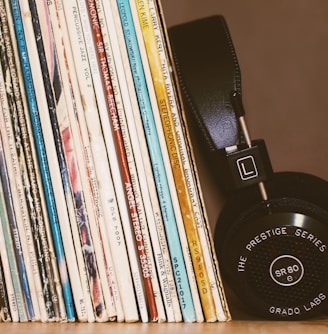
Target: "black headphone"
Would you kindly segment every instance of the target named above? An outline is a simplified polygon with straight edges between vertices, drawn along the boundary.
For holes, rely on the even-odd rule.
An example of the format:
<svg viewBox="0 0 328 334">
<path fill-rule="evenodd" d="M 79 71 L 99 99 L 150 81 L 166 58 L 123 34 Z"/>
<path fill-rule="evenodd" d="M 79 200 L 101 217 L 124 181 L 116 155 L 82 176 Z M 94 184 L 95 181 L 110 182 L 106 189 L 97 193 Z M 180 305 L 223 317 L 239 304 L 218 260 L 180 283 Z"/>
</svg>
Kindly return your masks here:
<svg viewBox="0 0 328 334">
<path fill-rule="evenodd" d="M 241 79 L 239 66 L 231 38 L 225 20 L 222 16 L 213 16 L 169 28 L 169 35 L 176 72 L 179 80 L 186 116 L 197 128 L 198 138 L 205 147 L 206 165 L 217 178 L 219 189 L 225 194 L 226 202 L 215 227 L 214 240 L 220 270 L 229 301 L 237 297 L 245 311 L 261 317 L 282 320 L 292 320 L 323 315 L 328 309 L 328 183 L 316 176 L 295 172 L 273 172 L 264 140 L 251 140 L 246 125 L 241 96 Z"/>
</svg>

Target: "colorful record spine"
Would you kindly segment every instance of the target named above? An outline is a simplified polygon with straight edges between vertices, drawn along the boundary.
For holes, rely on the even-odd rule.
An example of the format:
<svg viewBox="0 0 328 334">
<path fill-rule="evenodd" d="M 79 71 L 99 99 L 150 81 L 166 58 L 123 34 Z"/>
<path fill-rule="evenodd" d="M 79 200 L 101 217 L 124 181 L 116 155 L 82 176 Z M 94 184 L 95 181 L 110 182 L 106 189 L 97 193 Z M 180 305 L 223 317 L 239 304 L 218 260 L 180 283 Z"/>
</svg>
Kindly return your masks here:
<svg viewBox="0 0 328 334">
<path fill-rule="evenodd" d="M 190 167 L 187 163 L 190 158 L 186 146 L 183 133 L 177 131 L 178 129 L 177 124 L 181 124 L 173 92 L 169 80 L 170 75 L 162 37 L 158 21 L 156 15 L 151 15 L 150 7 L 148 1 L 136 1 L 140 24 L 142 31 L 151 71 L 160 113 L 163 128 L 167 145 L 181 209 L 195 274 L 197 282 L 203 310 L 206 321 L 213 322 L 217 320 L 216 309 L 207 270 L 206 263 L 200 237 L 198 231 L 198 222 L 194 208 L 191 190 L 193 179 L 187 172 Z"/>
<path fill-rule="evenodd" d="M 77 117 L 79 128 L 81 141 L 85 153 L 83 159 L 80 163 L 86 171 L 88 176 L 89 184 L 84 183 L 84 187 L 91 195 L 92 205 L 89 209 L 94 211 L 94 223 L 90 224 L 92 236 L 94 240 L 95 249 L 100 279 L 104 301 L 104 305 L 109 321 L 117 320 L 121 321 L 122 317 L 121 306 L 117 289 L 117 281 L 116 274 L 113 268 L 113 260 L 106 229 L 105 212 L 104 207 L 103 196 L 107 196 L 108 204 L 115 199 L 112 189 L 107 157 L 104 153 L 104 144 L 102 134 L 99 126 L 98 111 L 92 79 L 91 69 L 88 57 L 83 30 L 83 21 L 77 1 L 64 1 L 63 7 L 67 22 L 75 21 L 74 29 L 67 29 L 70 39 L 72 73 L 75 72 L 75 94 L 80 94 L 82 102 L 77 109 Z M 80 50 L 77 52 L 71 52 L 74 50 Z"/>
<path fill-rule="evenodd" d="M 115 37 L 114 23 L 111 19 L 107 20 L 105 11 L 111 7 L 98 0 L 97 2 L 97 10 L 103 38 L 110 71 L 111 78 L 116 97 L 116 104 L 118 109 L 120 120 L 125 123 L 122 127 L 122 131 L 126 151 L 129 158 L 129 168 L 133 168 L 135 162 L 133 148 L 132 150 L 129 130 L 125 118 L 125 109 L 122 100 L 122 94 L 117 74 L 116 64 L 114 60 L 113 52 L 115 47 L 112 42 Z M 119 289 L 123 306 L 126 316 L 126 321 L 135 321 L 136 317 L 137 307 L 136 303 L 131 303 L 131 298 L 128 297 L 134 289 L 131 275 L 128 263 L 128 255 L 126 249 L 124 253 L 117 247 L 118 243 L 111 228 L 111 224 L 108 224 L 108 233 L 112 238 L 112 244 L 113 256 L 115 264 L 115 268 L 118 278 Z M 143 197 L 139 196 L 137 201 L 138 211 L 141 217 L 143 215 L 144 210 L 142 201 Z M 106 108 L 102 115 L 106 121 L 108 118 L 108 114 Z M 138 183 L 138 176 L 134 175 L 134 183 Z M 137 145 L 138 140 L 136 136 L 133 144 Z M 95 64 L 98 64 L 98 59 L 94 57 Z M 113 163 L 110 163 L 113 171 Z M 104 106 L 106 107 L 106 103 L 104 99 Z M 107 128 L 103 126 L 104 132 Z M 126 246 L 126 241 L 122 245 Z M 124 94 L 128 94 L 127 90 Z M 110 129 L 110 125 L 108 122 L 108 126 Z"/>
<path fill-rule="evenodd" d="M 6 210 L 1 210 L 2 214 L 8 213 L 1 221 L 2 228 L 5 236 L 5 243 L 7 250 L 8 258 L 10 265 L 10 269 L 14 292 L 10 289 L 9 299 L 10 310 L 13 323 L 14 322 L 23 321 L 27 318 L 26 314 L 26 310 L 20 311 L 25 308 L 25 298 L 30 298 L 30 290 L 28 282 L 28 274 L 25 266 L 18 225 L 16 219 L 13 201 L 11 194 L 10 183 L 3 148 L 2 141 L 0 138 L 0 167 L 1 185 L 5 194 L 4 199 Z M 8 284 L 7 288 L 10 288 L 9 283 Z"/>
<path fill-rule="evenodd" d="M 47 2 L 52 28 L 56 33 L 54 36 L 57 57 L 57 62 L 61 76 L 61 84 L 65 98 L 66 103 L 62 107 L 57 109 L 57 115 L 63 142 L 65 155 L 67 163 L 71 187 L 69 191 L 73 191 L 75 211 L 77 223 L 72 225 L 72 229 L 76 231 L 74 234 L 76 242 L 76 252 L 83 257 L 78 257 L 81 270 L 81 274 L 85 273 L 85 277 L 81 278 L 82 283 L 84 287 L 86 305 L 88 316 L 88 322 L 107 320 L 107 314 L 104 318 L 104 306 L 103 297 L 96 292 L 101 291 L 101 285 L 97 266 L 97 262 L 90 230 L 90 223 L 93 223 L 94 215 L 93 213 L 94 209 L 89 191 L 85 192 L 83 187 L 88 190 L 89 183 L 87 174 L 82 173 L 86 170 L 84 163 L 83 150 L 79 131 L 76 108 L 82 108 L 79 97 L 79 95 L 74 95 L 74 91 L 73 87 L 77 87 L 77 82 L 71 61 L 69 43 L 65 41 L 63 36 L 69 37 L 65 30 L 66 23 L 63 17 L 62 5 L 60 1 L 51 3 Z"/>
<path fill-rule="evenodd" d="M 10 185 L 11 192 L 14 200 L 15 214 L 18 218 L 17 220 L 21 239 L 24 243 L 24 258 L 28 272 L 29 294 L 26 290 L 25 299 L 26 309 L 21 309 L 20 317 L 21 321 L 32 320 L 34 319 L 39 320 L 40 318 L 38 313 L 39 301 L 43 300 L 43 295 L 39 270 L 33 240 L 33 233 L 30 225 L 29 216 L 24 189 L 24 183 L 22 177 L 23 176 L 18 153 L 16 149 L 16 139 L 14 135 L 10 109 L 2 66 L 0 66 L 0 90 L 1 112 L 0 116 L 1 132 L 4 153 L 8 168 L 7 169 Z"/>
<path fill-rule="evenodd" d="M 37 146 L 38 156 L 41 173 L 47 204 L 49 217 L 53 234 L 54 242 L 61 280 L 64 297 L 67 311 L 70 315 L 75 312 L 71 288 L 66 261 L 70 261 L 71 276 L 72 280 L 76 279 L 77 271 L 74 273 L 72 269 L 76 260 L 72 245 L 68 245 L 65 254 L 61 232 L 62 227 L 65 238 L 69 237 L 71 233 L 69 229 L 69 219 L 67 215 L 66 203 L 63 202 L 65 198 L 62 193 L 62 186 L 57 157 L 55 156 L 56 150 L 51 136 L 52 130 L 47 113 L 39 110 L 40 107 L 47 109 L 47 105 L 42 81 L 42 75 L 38 66 L 38 56 L 35 44 L 33 28 L 28 26 L 29 22 L 26 17 L 22 19 L 20 6 L 23 7 L 23 13 L 28 12 L 28 5 L 23 1 L 11 0 L 11 6 L 13 15 L 19 54 L 23 73 L 25 88 L 27 96 L 34 137 Z M 62 214 L 62 221 L 59 220 L 58 213 Z M 51 177 L 56 180 L 53 187 Z M 37 81 L 38 86 L 34 86 L 33 80 Z M 51 158 L 51 164 L 48 163 L 48 158 Z M 38 88 L 38 94 L 36 94 L 35 88 Z M 31 68 L 32 64 L 34 67 L 34 72 Z M 42 106 L 37 105 L 39 101 Z M 27 39 L 24 34 L 28 34 Z M 33 62 L 28 58 L 33 58 Z M 55 190 L 57 194 L 55 199 Z M 43 130 L 46 135 L 43 135 Z"/>
<path fill-rule="evenodd" d="M 116 34 L 116 29 L 111 7 L 103 5 L 103 1 L 97 1 L 97 10 L 103 38 L 113 89 L 115 93 L 115 101 L 119 118 L 124 141 L 124 145 L 135 192 L 136 201 L 142 230 L 144 237 L 147 254 L 152 264 L 151 274 L 158 312 L 158 321 L 173 321 L 172 303 L 168 289 L 168 279 L 166 273 L 162 266 L 163 262 L 162 251 L 159 242 L 159 237 L 156 230 L 155 215 L 150 197 L 143 160 L 148 158 L 141 153 L 140 143 L 133 114 L 131 108 L 131 104 L 122 61 L 121 56 L 120 49 Z"/>
<path fill-rule="evenodd" d="M 163 298 L 166 308 L 167 321 L 173 321 L 180 322 L 182 318 L 172 267 L 160 206 L 158 198 L 148 149 L 137 98 L 123 32 L 118 8 L 116 0 L 111 0 L 111 6 L 104 6 L 108 23 L 111 33 L 111 40 L 114 45 L 113 50 L 119 75 L 119 81 L 123 97 L 123 102 L 126 113 L 129 128 L 133 144 L 140 143 L 134 147 L 137 156 L 142 157 L 142 159 L 135 159 L 138 170 L 138 175 L 145 199 L 145 203 L 150 202 L 152 207 L 153 223 L 149 223 L 149 228 L 151 233 L 157 233 L 159 245 L 161 252 L 156 252 L 156 238 L 151 237 L 154 248 L 155 256 L 159 263 L 158 270 L 163 282 L 168 281 L 162 287 Z M 153 228 L 157 230 L 152 232 Z"/>
<path fill-rule="evenodd" d="M 97 202 L 97 218 L 99 222 L 99 229 L 103 243 L 107 269 L 111 273 L 109 277 L 113 299 L 113 309 L 115 309 L 116 317 L 117 321 L 123 321 L 125 315 L 123 310 L 121 297 L 119 292 L 118 277 L 115 270 L 114 259 L 110 245 L 109 236 L 106 232 L 111 221 L 111 212 L 117 219 L 119 216 L 117 199 L 113 183 L 114 176 L 112 176 L 110 164 L 109 162 L 110 158 L 107 154 L 104 137 L 104 133 L 102 129 L 99 114 L 101 107 L 100 103 L 97 99 L 98 95 L 103 93 L 102 84 L 98 85 L 93 81 L 98 69 L 94 64 L 93 55 L 90 51 L 93 46 L 92 42 L 90 42 L 91 28 L 89 24 L 85 1 L 76 1 L 81 21 L 80 31 L 83 35 L 83 46 L 81 40 L 79 46 L 86 56 L 76 59 L 76 69 L 83 67 L 86 73 L 78 73 L 79 82 L 81 86 L 80 88 L 83 93 L 84 100 L 88 101 L 85 105 L 85 128 L 90 138 L 90 143 L 93 157 L 92 168 L 92 174 L 97 180 L 99 187 L 93 187 L 93 193 Z M 101 165 L 96 162 L 102 161 Z M 112 158 L 116 155 L 112 153 Z"/>
<path fill-rule="evenodd" d="M 148 304 L 151 321 L 158 321 L 158 312 L 154 290 L 154 285 L 151 278 L 151 264 L 147 254 L 144 236 L 142 233 L 140 218 L 136 204 L 135 190 L 133 188 L 131 175 L 128 164 L 120 122 L 113 91 L 107 59 L 102 36 L 97 12 L 95 2 L 91 0 L 88 0 L 87 3 L 89 16 L 94 38 L 102 82 L 107 102 L 108 116 L 111 122 L 115 146 L 124 185 L 126 201 L 129 203 L 129 209 L 131 222 L 133 226 L 136 240 L 139 257 Z"/>
<path fill-rule="evenodd" d="M 180 148 L 182 158 L 183 166 L 188 182 L 190 197 L 192 202 L 198 230 L 200 241 L 202 248 L 210 285 L 216 309 L 216 313 L 218 321 L 227 321 L 230 317 L 227 307 L 227 305 L 223 291 L 216 258 L 208 219 L 202 199 L 201 188 L 195 167 L 193 151 L 188 140 L 190 137 L 186 121 L 184 117 L 180 91 L 179 86 L 174 84 L 176 82 L 174 77 L 175 71 L 173 58 L 171 53 L 170 44 L 168 36 L 161 2 L 157 0 L 150 0 L 149 3 L 153 25 L 156 37 L 160 43 L 158 47 L 159 52 L 163 65 L 163 71 L 167 89 L 175 121 L 174 122 Z M 155 29 L 156 25 L 160 29 Z M 181 141 L 180 138 L 186 138 Z"/>
<path fill-rule="evenodd" d="M 198 173 L 196 166 L 194 153 L 191 147 L 189 131 L 185 117 L 179 84 L 174 84 L 179 81 L 177 77 L 177 71 L 176 71 L 165 21 L 162 5 L 160 0 L 150 0 L 149 4 L 151 8 L 153 18 L 157 17 L 161 23 L 163 43 L 164 47 L 159 54 L 165 53 L 165 58 L 167 61 L 167 73 L 172 74 L 166 77 L 167 85 L 170 96 L 176 95 L 176 107 L 180 110 L 177 114 L 180 118 L 176 123 L 177 134 L 181 136 L 183 132 L 185 132 L 187 151 L 189 148 L 190 159 L 183 159 L 183 162 L 186 163 L 184 168 L 188 179 L 191 179 L 190 188 L 190 195 L 192 199 L 197 219 L 197 225 L 202 245 L 214 301 L 216 305 L 217 315 L 218 321 L 227 321 L 231 319 L 230 313 L 221 279 L 212 236 L 211 228 L 206 210 Z M 152 22 L 156 22 L 155 18 Z"/>
<path fill-rule="evenodd" d="M 0 311 L 0 317 L 4 319 L 10 318 L 10 321 L 17 322 L 19 321 L 18 307 L 23 307 L 24 303 L 23 300 L 24 296 L 20 280 L 19 271 L 16 261 L 15 252 L 16 247 L 15 246 L 10 232 L 8 220 L 9 220 L 9 216 L 7 213 L 7 204 L 9 199 L 6 199 L 4 193 L 4 188 L 2 185 L 2 177 L 6 169 L 5 163 L 2 156 L 0 159 L 1 172 L 0 185 L 0 243 L 5 246 L 0 248 L 0 257 L 2 258 L 3 278 L 3 289 L 5 289 L 3 297 L 4 298 L 2 306 L 3 307 Z M 2 148 L 0 148 L 0 155 L 3 154 Z M 10 198 L 10 193 L 6 195 Z M 4 306 L 7 301 L 8 305 Z M 0 146 L 2 146 L 1 142 Z"/>
<path fill-rule="evenodd" d="M 17 267 L 15 262 L 14 247 L 9 231 L 6 228 L 8 218 L 7 214 L 4 191 L 0 180 L 0 244 L 5 246 L 0 247 L 0 321 L 8 322 L 9 321 L 18 321 L 19 319 L 18 314 L 11 316 L 11 309 L 10 300 L 14 300 L 12 304 L 15 308 L 12 310 L 15 314 L 17 310 L 16 305 L 17 300 L 16 297 L 20 292 L 19 300 L 21 300 L 22 295 Z M 19 291 L 17 288 L 17 295 L 15 292 L 15 288 L 19 287 Z M 2 228 L 4 224 L 5 228 Z"/>
<path fill-rule="evenodd" d="M 184 256 L 185 266 L 189 281 L 188 281 L 192 295 L 196 318 L 196 322 L 203 322 L 204 320 L 203 312 L 199 294 L 194 270 L 184 224 L 183 217 L 173 173 L 171 166 L 171 159 L 168 151 L 169 147 L 167 144 L 163 126 L 162 126 L 160 114 L 161 105 L 157 104 L 157 99 L 154 82 L 152 76 L 147 53 L 139 20 L 137 8 L 135 1 L 130 0 L 131 11 L 133 19 L 135 23 L 135 29 L 138 40 L 141 59 L 143 63 L 145 76 L 149 91 L 150 100 L 153 110 L 153 115 L 155 122 L 158 136 L 162 151 L 164 164 L 167 176 L 173 206 L 182 250 Z"/>
<path fill-rule="evenodd" d="M 17 81 L 15 85 L 13 79 L 17 78 L 15 64 L 8 28 L 3 19 L 3 35 L 5 40 L 3 44 L 4 47 L 0 49 L 1 61 L 1 65 L 6 76 L 6 81 L 7 93 L 16 144 L 22 172 L 22 178 L 24 181 L 24 185 L 29 213 L 30 220 L 40 273 L 42 282 L 42 286 L 45 300 L 44 305 L 47 314 L 40 308 L 40 315 L 42 321 L 50 320 L 55 318 L 56 302 L 56 296 L 52 296 L 51 291 L 54 287 L 54 279 L 52 275 L 52 267 L 50 261 L 50 255 L 43 211 L 41 207 L 40 195 L 30 143 L 26 125 L 25 117 L 21 117 L 24 112 L 18 110 L 21 108 L 20 93 L 17 84 Z"/>
<path fill-rule="evenodd" d="M 138 301 L 139 311 L 143 322 L 148 321 L 148 312 L 145 297 L 144 289 L 142 283 L 142 274 L 139 266 L 139 262 L 129 215 L 128 204 L 125 199 L 125 193 L 122 185 L 120 169 L 116 155 L 116 151 L 111 131 L 111 127 L 109 125 L 106 131 L 103 127 L 102 133 L 105 134 L 107 139 L 105 149 L 105 155 L 110 159 L 111 159 L 109 168 L 112 173 L 112 180 L 116 195 L 126 242 L 126 244 L 129 256 L 132 276 L 135 288 L 135 294 Z M 100 75 L 96 53 L 94 47 L 91 28 L 89 22 L 86 3 L 82 0 L 79 3 L 80 14 L 81 12 L 84 18 L 87 18 L 82 21 L 86 23 L 84 35 L 86 39 L 88 48 L 88 53 L 90 60 L 90 65 L 93 64 L 92 69 L 92 79 L 94 83 L 95 92 L 97 96 L 98 110 L 99 112 L 106 113 L 106 117 L 108 117 L 107 110 L 107 106 Z M 99 114 L 94 116 L 89 112 L 89 127 L 96 119 L 98 128 L 101 129 Z M 99 174 L 101 177 L 106 176 L 106 188 L 112 187 L 111 186 L 109 175 L 105 174 L 99 170 Z M 91 127 L 91 132 L 95 132 L 95 128 Z"/>
<path fill-rule="evenodd" d="M 119 10 L 123 29 L 126 40 L 126 45 L 129 55 L 130 63 L 134 79 L 142 117 L 144 124 L 144 128 L 150 153 L 154 175 L 163 216 L 175 277 L 177 285 L 178 294 L 180 297 L 180 305 L 183 315 L 185 321 L 195 321 L 196 316 L 183 254 L 173 206 L 161 149 L 156 127 L 144 72 L 139 48 L 130 6 L 128 1 L 122 0 L 117 0 Z"/>
<path fill-rule="evenodd" d="M 59 82 L 55 82 L 51 81 L 48 67 L 48 63 L 43 42 L 42 34 L 39 22 L 39 17 L 35 1 L 33 0 L 29 0 L 29 3 L 31 12 L 34 31 L 36 37 L 38 51 L 42 73 L 46 94 L 50 118 L 55 141 L 57 155 L 63 183 L 65 194 L 70 197 L 71 193 L 65 189 L 70 187 L 70 184 L 68 174 L 68 170 L 65 158 L 63 144 L 57 117 L 57 106 L 61 93 Z M 71 308 L 68 312 L 68 321 L 75 321 L 75 316 L 74 309 Z M 50 60 L 55 63 L 54 59 Z"/>
</svg>

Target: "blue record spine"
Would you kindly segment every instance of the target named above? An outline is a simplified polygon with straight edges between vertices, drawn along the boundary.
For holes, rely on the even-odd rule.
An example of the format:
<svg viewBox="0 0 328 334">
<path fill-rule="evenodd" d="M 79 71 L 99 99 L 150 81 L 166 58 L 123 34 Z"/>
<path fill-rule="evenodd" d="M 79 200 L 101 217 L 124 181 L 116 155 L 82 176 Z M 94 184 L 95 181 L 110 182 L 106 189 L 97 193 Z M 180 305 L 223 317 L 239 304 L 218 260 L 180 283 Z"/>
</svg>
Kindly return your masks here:
<svg viewBox="0 0 328 334">
<path fill-rule="evenodd" d="M 40 200 L 36 198 L 38 191 L 35 180 L 35 176 L 31 176 L 31 168 L 27 167 L 32 165 L 34 170 L 34 165 L 29 153 L 28 147 L 30 146 L 27 142 L 27 136 L 24 136 L 24 130 L 21 128 L 22 120 L 19 116 L 14 93 L 14 85 L 11 74 L 13 74 L 12 70 L 13 55 L 11 45 L 9 45 L 9 34 L 8 21 L 1 15 L 0 36 L 2 42 L 0 49 L 1 66 L 5 77 L 6 90 L 10 112 L 14 137 L 16 138 L 16 146 L 19 163 L 21 167 L 21 173 L 24 186 L 27 206 L 29 214 L 31 228 L 33 233 L 33 239 L 37 257 L 37 261 L 43 285 L 43 292 L 46 308 L 47 306 L 48 317 L 52 319 L 53 309 L 53 300 L 50 295 L 49 287 L 50 283 L 46 274 L 46 262 L 47 256 L 43 246 L 45 242 L 42 242 L 42 231 L 44 230 L 42 212 L 39 207 Z M 10 58 L 6 58 L 8 54 Z"/>
<path fill-rule="evenodd" d="M 130 6 L 128 0 L 117 0 L 117 3 L 119 11 L 124 35 L 137 96 L 145 133 L 150 155 L 156 186 L 166 232 L 173 269 L 175 279 L 182 313 L 184 321 L 194 321 L 196 317 L 193 301 L 186 269 L 177 226 L 167 177 L 165 169 L 161 150 L 148 90 L 141 57 Z"/>
<path fill-rule="evenodd" d="M 60 132 L 57 118 L 56 113 L 56 100 L 54 95 L 54 91 L 52 86 L 48 68 L 47 63 L 40 27 L 36 5 L 34 0 L 29 0 L 30 9 L 33 20 L 32 19 L 37 44 L 44 83 L 45 86 L 49 112 L 54 136 L 57 153 L 58 160 L 62 178 L 64 189 L 66 194 L 68 193 L 71 197 L 70 184 L 67 167 L 65 159 L 61 136 Z M 73 302 L 72 295 L 68 295 L 64 294 L 67 316 L 70 321 L 73 321 L 75 318 L 75 314 Z"/>
<path fill-rule="evenodd" d="M 73 312 L 74 306 L 70 282 L 69 280 L 65 255 L 58 216 L 48 162 L 46 152 L 37 102 L 29 59 L 22 18 L 18 0 L 10 0 L 11 8 L 14 21 L 17 42 L 22 69 L 32 125 L 36 146 L 41 174 L 46 200 L 48 211 L 54 242 L 57 260 L 61 277 L 62 286 L 67 312 Z"/>
<path fill-rule="evenodd" d="M 6 163 L 3 150 L 1 138 L 0 140 L 0 182 L 3 188 L 3 192 L 7 195 L 4 198 L 8 220 L 4 220 L 2 223 L 4 234 L 8 236 L 5 240 L 12 277 L 16 298 L 16 303 L 18 308 L 20 321 L 27 321 L 24 309 L 26 304 L 31 306 L 32 304 L 29 285 L 23 256 L 21 243 L 18 230 L 18 227 L 14 211 L 13 199 L 12 199 Z M 12 242 L 13 244 L 14 254 L 10 244 Z"/>
</svg>

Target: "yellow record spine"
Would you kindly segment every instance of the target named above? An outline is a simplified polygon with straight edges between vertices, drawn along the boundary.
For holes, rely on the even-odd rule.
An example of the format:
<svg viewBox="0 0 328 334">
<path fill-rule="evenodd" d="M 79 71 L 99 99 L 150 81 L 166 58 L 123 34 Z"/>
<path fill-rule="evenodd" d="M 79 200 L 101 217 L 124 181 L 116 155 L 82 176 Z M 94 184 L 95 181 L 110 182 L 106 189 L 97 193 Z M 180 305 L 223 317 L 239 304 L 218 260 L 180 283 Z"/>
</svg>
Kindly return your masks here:
<svg viewBox="0 0 328 334">
<path fill-rule="evenodd" d="M 210 282 L 205 264 L 201 243 L 197 229 L 197 222 L 194 214 L 192 202 L 189 191 L 186 176 L 182 166 L 182 158 L 179 146 L 177 135 L 175 131 L 174 120 L 171 108 L 160 57 L 158 47 L 163 44 L 158 43 L 153 27 L 149 5 L 147 1 L 136 0 L 137 11 L 147 53 L 158 105 L 163 128 L 170 158 L 170 161 L 174 177 L 188 242 L 199 293 L 205 318 L 207 322 L 212 322 L 217 320 L 216 309 L 211 290 Z"/>
</svg>

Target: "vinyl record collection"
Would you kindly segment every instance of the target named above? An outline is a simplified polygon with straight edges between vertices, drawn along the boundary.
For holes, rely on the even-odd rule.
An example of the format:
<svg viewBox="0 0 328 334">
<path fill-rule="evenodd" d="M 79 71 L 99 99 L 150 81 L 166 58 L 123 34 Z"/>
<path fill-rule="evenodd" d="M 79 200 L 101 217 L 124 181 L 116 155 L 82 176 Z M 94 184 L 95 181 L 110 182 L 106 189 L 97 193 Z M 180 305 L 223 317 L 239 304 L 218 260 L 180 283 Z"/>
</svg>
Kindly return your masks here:
<svg viewBox="0 0 328 334">
<path fill-rule="evenodd" d="M 227 321 L 230 317 L 221 282 L 206 213 L 175 77 L 161 4 L 156 0 L 0 0 L 0 162 L 1 166 L 0 209 L 0 321 L 24 322 L 29 321 L 52 322 L 204 322 Z"/>
</svg>

